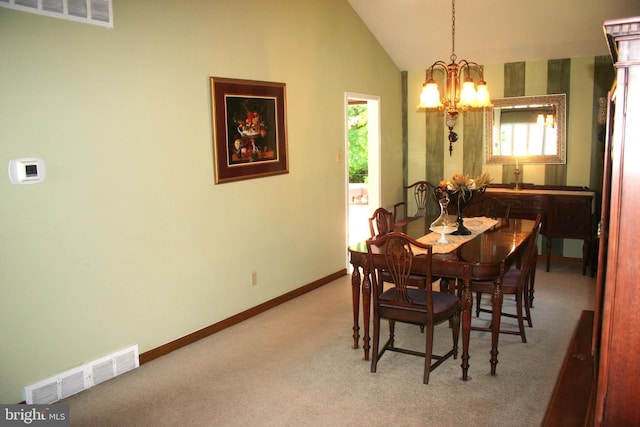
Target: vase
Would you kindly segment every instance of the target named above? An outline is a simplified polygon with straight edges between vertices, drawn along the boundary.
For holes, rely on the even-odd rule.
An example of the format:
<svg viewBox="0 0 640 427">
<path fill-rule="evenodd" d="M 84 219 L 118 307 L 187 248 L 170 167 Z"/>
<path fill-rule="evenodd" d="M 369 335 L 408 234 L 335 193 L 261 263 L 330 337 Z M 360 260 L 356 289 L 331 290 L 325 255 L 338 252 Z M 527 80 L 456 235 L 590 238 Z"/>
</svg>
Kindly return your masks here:
<svg viewBox="0 0 640 427">
<path fill-rule="evenodd" d="M 455 199 L 457 203 L 457 223 L 458 229 L 454 232 L 450 234 L 454 235 L 470 235 L 471 231 L 464 226 L 463 217 L 463 212 L 466 207 L 470 204 L 475 194 L 484 192 L 484 188 L 480 190 L 474 190 L 467 192 L 465 196 L 461 196 L 462 193 L 458 191 L 450 193 L 451 198 Z"/>
<path fill-rule="evenodd" d="M 447 207 L 450 201 L 448 194 L 445 194 L 437 200 L 440 206 L 440 214 L 436 220 L 432 222 L 430 226 L 430 230 L 436 233 L 440 234 L 440 239 L 435 243 L 440 244 L 447 244 L 449 243 L 444 235 L 454 232 L 457 228 L 457 224 L 450 219 L 448 214 Z"/>
</svg>

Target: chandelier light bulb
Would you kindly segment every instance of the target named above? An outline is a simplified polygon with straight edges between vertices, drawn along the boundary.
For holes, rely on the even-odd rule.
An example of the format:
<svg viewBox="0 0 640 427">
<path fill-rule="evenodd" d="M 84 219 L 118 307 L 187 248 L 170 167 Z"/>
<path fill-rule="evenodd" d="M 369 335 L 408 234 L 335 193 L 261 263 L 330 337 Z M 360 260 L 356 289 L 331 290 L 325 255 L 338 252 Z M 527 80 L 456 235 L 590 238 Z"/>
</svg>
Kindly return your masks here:
<svg viewBox="0 0 640 427">
<path fill-rule="evenodd" d="M 434 80 L 430 80 L 424 84 L 420 97 L 420 103 L 418 108 L 438 108 L 442 107 L 439 90 L 437 84 Z"/>
<path fill-rule="evenodd" d="M 480 81 L 477 86 L 477 103 L 476 107 L 492 107 L 491 99 L 487 85 L 485 81 Z"/>
<path fill-rule="evenodd" d="M 474 107 L 477 103 L 477 95 L 474 82 L 470 79 L 468 79 L 463 83 L 460 95 L 460 104 L 463 106 L 469 106 Z"/>
</svg>

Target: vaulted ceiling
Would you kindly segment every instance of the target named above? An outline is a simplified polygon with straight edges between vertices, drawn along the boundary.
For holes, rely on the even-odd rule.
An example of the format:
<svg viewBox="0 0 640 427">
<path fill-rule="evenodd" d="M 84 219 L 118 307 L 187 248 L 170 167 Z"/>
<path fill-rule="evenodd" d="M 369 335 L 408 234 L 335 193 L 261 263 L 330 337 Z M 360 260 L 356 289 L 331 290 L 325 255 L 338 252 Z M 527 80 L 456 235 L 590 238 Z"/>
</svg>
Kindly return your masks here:
<svg viewBox="0 0 640 427">
<path fill-rule="evenodd" d="M 602 21 L 640 15 L 640 0 L 458 0 L 455 5 L 455 52 L 458 58 L 485 64 L 577 57 L 608 54 L 602 27 Z M 452 51 L 452 25 L 451 0 L 347 0 L 388 53 L 400 70 L 416 70 L 426 68 L 438 59 L 448 62 Z"/>
</svg>

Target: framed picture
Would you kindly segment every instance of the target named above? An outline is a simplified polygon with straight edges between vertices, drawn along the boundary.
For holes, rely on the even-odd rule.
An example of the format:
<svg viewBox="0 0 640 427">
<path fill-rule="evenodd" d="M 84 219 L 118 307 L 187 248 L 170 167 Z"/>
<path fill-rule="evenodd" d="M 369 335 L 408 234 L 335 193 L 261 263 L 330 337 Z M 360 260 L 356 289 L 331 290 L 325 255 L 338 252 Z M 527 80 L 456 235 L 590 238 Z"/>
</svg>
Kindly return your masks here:
<svg viewBox="0 0 640 427">
<path fill-rule="evenodd" d="M 212 111 L 214 166 L 216 184 L 288 173 L 286 123 L 286 86 L 282 83 L 278 83 L 244 80 L 210 77 Z"/>
</svg>

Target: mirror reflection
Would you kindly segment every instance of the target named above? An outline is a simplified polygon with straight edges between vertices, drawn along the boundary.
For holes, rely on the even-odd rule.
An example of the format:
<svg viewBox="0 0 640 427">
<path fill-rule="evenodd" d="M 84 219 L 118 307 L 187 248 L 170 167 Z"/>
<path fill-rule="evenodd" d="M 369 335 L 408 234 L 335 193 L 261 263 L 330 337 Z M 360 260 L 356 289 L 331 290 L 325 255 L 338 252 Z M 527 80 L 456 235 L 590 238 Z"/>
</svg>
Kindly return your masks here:
<svg viewBox="0 0 640 427">
<path fill-rule="evenodd" d="M 485 131 L 486 163 L 545 163 L 562 164 L 566 163 L 565 122 L 566 98 L 565 94 L 505 98 L 493 100 L 494 107 L 485 109 Z"/>
</svg>

